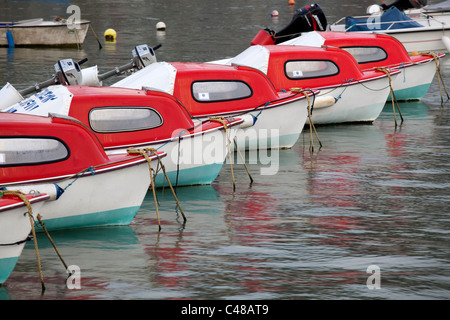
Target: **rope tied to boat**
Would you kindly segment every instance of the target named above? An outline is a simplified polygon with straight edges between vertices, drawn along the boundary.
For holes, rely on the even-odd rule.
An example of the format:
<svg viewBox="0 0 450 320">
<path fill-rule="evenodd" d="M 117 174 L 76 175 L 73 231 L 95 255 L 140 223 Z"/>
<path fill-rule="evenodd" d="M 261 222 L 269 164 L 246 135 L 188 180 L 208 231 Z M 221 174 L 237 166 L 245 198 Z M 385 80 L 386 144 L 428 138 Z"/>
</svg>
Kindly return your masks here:
<svg viewBox="0 0 450 320">
<path fill-rule="evenodd" d="M 128 148 L 126 153 L 133 154 L 140 154 L 144 156 L 148 164 L 149 168 L 150 177 L 153 196 L 155 203 L 157 218 L 158 222 L 159 230 L 161 230 L 160 218 L 159 215 L 158 204 L 156 196 L 156 188 L 155 181 L 153 175 L 153 170 L 151 164 L 152 159 L 149 156 L 149 152 L 157 157 L 158 161 L 158 166 L 160 166 L 162 170 L 166 180 L 167 180 L 178 207 L 182 215 L 185 223 L 186 222 L 186 218 L 180 204 L 172 185 L 168 176 L 166 172 L 165 167 L 156 149 L 152 148 L 144 148 L 140 149 L 132 148 Z"/>
<path fill-rule="evenodd" d="M 322 147 L 322 144 L 318 135 L 315 127 L 312 120 L 312 108 L 309 96 L 307 92 L 301 88 L 291 88 L 290 91 L 294 93 L 300 93 L 304 95 L 306 97 L 307 101 L 308 116 L 309 120 L 310 130 L 310 134 L 311 150 L 314 151 L 314 147 L 312 131 L 313 129 L 314 131 L 317 139 L 319 143 L 320 147 Z"/>
<path fill-rule="evenodd" d="M 38 267 L 40 277 L 42 289 L 42 291 L 45 291 L 45 287 L 42 270 L 37 240 L 36 235 L 35 226 L 31 204 L 28 198 L 21 191 L 11 190 L 4 190 L 3 192 L 2 190 L 2 195 L 12 195 L 17 197 L 21 200 L 23 201 L 27 208 L 27 213 L 29 217 L 34 243 Z"/>
<path fill-rule="evenodd" d="M 262 111 L 264 111 L 267 106 L 270 105 L 271 102 L 266 102 L 263 107 L 256 116 L 253 117 L 255 118 L 254 121 L 255 122 L 257 121 L 259 116 L 261 115 Z"/>
<path fill-rule="evenodd" d="M 353 79 L 345 79 L 344 81 L 343 79 L 342 85 L 346 84 L 350 84 L 352 82 L 356 80 Z M 343 90 L 338 96 L 337 99 L 341 99 L 343 94 L 346 90 L 349 87 L 346 85 Z"/>
<path fill-rule="evenodd" d="M 374 69 L 382 72 L 386 74 L 389 80 L 389 86 L 390 90 L 391 98 L 393 109 L 394 118 L 395 122 L 395 127 L 397 127 L 397 121 L 396 117 L 395 106 L 397 106 L 397 109 L 401 118 L 402 123 L 404 122 L 402 115 L 397 101 L 395 95 L 392 85 L 392 80 L 391 76 L 389 72 L 386 68 L 378 67 Z"/>
<path fill-rule="evenodd" d="M 66 189 L 67 189 L 81 177 L 84 173 L 89 172 L 93 175 L 95 175 L 94 167 L 91 166 L 81 171 L 74 175 L 76 178 L 64 188 L 61 188 L 61 191 L 62 193 L 66 191 Z"/>
<path fill-rule="evenodd" d="M 230 140 L 228 130 L 228 125 L 224 117 L 218 117 L 210 117 L 210 121 L 215 122 L 221 123 L 223 126 L 225 133 L 227 141 L 227 145 L 229 158 L 231 171 L 232 176 L 233 188 L 233 193 L 235 190 L 235 180 L 232 162 L 231 149 L 230 144 Z"/>
<path fill-rule="evenodd" d="M 440 70 L 440 64 L 438 61 L 439 57 L 433 52 L 422 52 L 421 55 L 428 55 L 432 56 L 435 62 L 438 81 L 441 98 L 441 104 L 443 104 L 443 96 L 441 86 L 441 82 L 443 87 L 446 93 L 447 97 L 447 99 L 450 99 L 449 95 L 446 88 L 445 83 L 442 77 Z"/>
</svg>

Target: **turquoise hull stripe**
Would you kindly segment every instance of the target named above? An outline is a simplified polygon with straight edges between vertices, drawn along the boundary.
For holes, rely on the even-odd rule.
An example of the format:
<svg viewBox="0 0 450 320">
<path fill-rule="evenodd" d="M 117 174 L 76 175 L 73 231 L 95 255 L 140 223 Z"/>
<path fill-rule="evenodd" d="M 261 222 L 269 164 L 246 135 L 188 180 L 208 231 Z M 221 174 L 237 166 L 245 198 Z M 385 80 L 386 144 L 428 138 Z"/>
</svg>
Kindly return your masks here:
<svg viewBox="0 0 450 320">
<path fill-rule="evenodd" d="M 43 221 L 47 230 L 55 230 L 75 228 L 115 225 L 126 225 L 130 224 L 136 215 L 140 207 L 141 206 L 136 206 L 132 207 L 124 208 L 100 212 L 80 215 L 68 217 L 49 219 Z M 37 232 L 43 231 L 42 227 L 37 224 L 36 229 Z"/>
<path fill-rule="evenodd" d="M 395 96 L 398 101 L 414 100 L 418 100 L 422 98 L 423 98 L 428 91 L 430 86 L 430 84 L 423 84 L 425 85 L 420 85 L 415 87 L 398 90 L 394 91 Z M 392 101 L 390 93 L 387 101 Z"/>
<path fill-rule="evenodd" d="M 199 185 L 210 184 L 216 179 L 223 166 L 223 163 L 207 165 L 199 167 L 180 170 L 178 174 L 178 184 L 177 181 L 177 171 L 167 172 L 168 177 L 173 187 L 174 186 L 180 186 Z M 168 187 L 168 183 L 164 176 L 163 172 L 161 170 L 155 178 L 155 182 L 157 187 Z"/>
<path fill-rule="evenodd" d="M 8 258 L 0 259 L 0 285 L 4 283 L 12 272 L 19 258 L 20 257 L 10 257 L 12 258 Z"/>
</svg>

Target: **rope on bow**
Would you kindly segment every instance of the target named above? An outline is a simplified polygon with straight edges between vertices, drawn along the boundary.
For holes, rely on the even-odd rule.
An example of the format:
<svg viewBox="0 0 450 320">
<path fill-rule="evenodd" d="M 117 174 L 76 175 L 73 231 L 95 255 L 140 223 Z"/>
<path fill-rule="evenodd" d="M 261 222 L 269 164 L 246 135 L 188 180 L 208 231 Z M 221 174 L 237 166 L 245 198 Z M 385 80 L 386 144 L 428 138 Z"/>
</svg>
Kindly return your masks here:
<svg viewBox="0 0 450 320">
<path fill-rule="evenodd" d="M 155 181 L 153 176 L 153 172 L 151 164 L 152 159 L 149 156 L 148 152 L 150 152 L 156 156 L 158 160 L 158 164 L 163 171 L 165 177 L 169 184 L 171 190 L 176 201 L 178 207 L 182 215 L 185 223 L 186 222 L 186 218 L 170 181 L 165 170 L 165 166 L 164 166 L 158 153 L 156 149 L 152 148 L 146 148 L 140 149 L 130 148 L 126 150 L 130 154 L 140 154 L 144 156 L 147 161 L 149 168 L 150 177 L 153 196 L 155 203 L 155 208 L 158 222 L 159 230 L 160 232 L 161 228 L 159 213 L 158 204 L 156 196 L 156 186 Z"/>
<path fill-rule="evenodd" d="M 230 141 L 228 133 L 228 127 L 224 117 L 212 117 L 211 116 L 210 121 L 214 122 L 218 122 L 222 124 L 226 135 L 227 143 L 229 158 L 231 171 L 232 177 L 233 187 L 233 191 L 235 191 L 235 181 L 233 168 L 232 163 L 232 158 L 230 145 Z"/>
<path fill-rule="evenodd" d="M 21 200 L 22 200 L 27 207 L 28 211 L 28 214 L 31 226 L 35 249 L 38 266 L 42 289 L 42 291 L 45 291 L 45 286 L 42 271 L 38 246 L 36 235 L 34 219 L 33 218 L 32 206 L 29 200 L 22 192 L 13 190 L 5 190 L 1 192 L 4 195 L 12 195 L 16 196 Z"/>
<path fill-rule="evenodd" d="M 308 115 L 310 128 L 310 136 L 311 146 L 311 150 L 314 151 L 314 147 L 313 140 L 312 130 L 314 130 L 316 137 L 320 145 L 321 148 L 322 146 L 322 144 L 319 138 L 315 127 L 313 123 L 312 118 L 311 104 L 310 99 L 308 93 L 304 90 L 300 88 L 291 88 L 290 91 L 292 92 L 296 92 L 301 93 L 306 97 L 308 105 L 307 107 L 308 111 Z"/>
<path fill-rule="evenodd" d="M 438 80 L 439 87 L 441 98 L 441 104 L 443 104 L 443 96 L 441 86 L 441 82 L 447 96 L 447 99 L 450 99 L 449 95 L 445 86 L 445 84 L 440 71 L 440 64 L 438 63 L 438 59 L 437 55 L 433 52 L 422 52 L 421 55 L 431 55 L 434 59 L 436 67 L 436 71 Z"/>
<path fill-rule="evenodd" d="M 392 85 L 392 79 L 388 70 L 384 68 L 379 67 L 374 69 L 385 73 L 387 76 L 389 80 L 389 83 L 391 98 L 393 109 L 395 124 L 396 128 L 397 126 L 397 122 L 395 110 L 395 106 L 397 106 L 397 109 L 401 118 L 402 122 L 404 121 L 398 104 L 397 100 L 396 100 L 394 91 Z"/>
</svg>

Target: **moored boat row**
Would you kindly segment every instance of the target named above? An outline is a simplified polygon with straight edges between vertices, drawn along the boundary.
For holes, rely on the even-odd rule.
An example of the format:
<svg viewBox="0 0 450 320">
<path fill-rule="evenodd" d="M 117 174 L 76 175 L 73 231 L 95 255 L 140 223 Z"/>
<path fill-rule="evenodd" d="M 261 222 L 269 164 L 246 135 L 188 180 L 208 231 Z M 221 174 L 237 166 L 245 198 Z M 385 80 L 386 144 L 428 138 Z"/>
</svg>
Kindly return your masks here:
<svg viewBox="0 0 450 320">
<path fill-rule="evenodd" d="M 282 43 L 253 43 L 250 47 L 233 58 L 204 63 L 151 61 L 148 65 L 131 65 L 135 72 L 110 86 L 101 86 L 98 78 L 94 85 L 83 80 L 81 68 L 75 84 L 64 77 L 26 98 L 19 94 L 17 100 L 2 106 L 0 114 L 0 250 L 0 285 L 8 278 L 33 227 L 40 231 L 39 225 L 30 223 L 31 210 L 41 216 L 48 230 L 109 225 L 127 225 L 134 219 L 148 190 L 169 185 L 176 187 L 213 183 L 232 151 L 290 148 L 296 143 L 308 120 L 310 125 L 376 121 L 387 100 L 394 98 L 404 100 L 423 98 L 438 69 L 438 61 L 445 55 L 429 52 L 410 56 L 401 43 L 390 36 L 348 32 L 312 31 Z"/>
</svg>

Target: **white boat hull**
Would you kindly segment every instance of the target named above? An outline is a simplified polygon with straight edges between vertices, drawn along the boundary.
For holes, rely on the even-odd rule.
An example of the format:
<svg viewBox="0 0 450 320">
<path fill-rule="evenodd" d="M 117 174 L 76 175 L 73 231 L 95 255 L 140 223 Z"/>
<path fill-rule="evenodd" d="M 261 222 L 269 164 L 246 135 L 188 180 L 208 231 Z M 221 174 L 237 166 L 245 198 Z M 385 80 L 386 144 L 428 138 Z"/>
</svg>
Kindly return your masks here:
<svg viewBox="0 0 450 320">
<path fill-rule="evenodd" d="M 27 213 L 28 211 L 27 207 L 23 203 L 13 208 L 0 210 L 0 285 L 4 283 L 12 272 L 21 254 L 31 231 L 31 225 L 29 217 Z M 36 202 L 30 200 L 34 217 L 37 215 L 44 204 L 44 201 Z M 36 198 L 42 198 L 42 196 Z"/>
<path fill-rule="evenodd" d="M 73 228 L 114 225 L 127 225 L 133 220 L 141 205 L 150 185 L 150 177 L 147 162 L 143 161 L 137 164 L 124 167 L 116 166 L 112 169 L 97 168 L 93 171 L 88 170 L 81 176 L 68 178 L 54 182 L 61 188 L 65 190 L 57 200 L 46 202 L 40 210 L 40 214 L 45 225 L 48 230 L 56 230 Z M 13 190 L 18 187 L 25 192 L 36 188 L 39 192 L 39 185 L 34 185 L 27 181 L 25 186 L 19 182 L 6 188 Z M 33 181 L 37 184 L 49 183 L 52 181 Z M 152 161 L 152 165 L 156 167 L 156 161 Z M 38 232 L 41 227 L 37 227 Z"/>
<path fill-rule="evenodd" d="M 326 95 L 331 95 L 336 99 L 336 103 L 330 107 L 318 108 L 313 108 L 312 117 L 313 124 L 328 124 L 341 123 L 364 122 L 372 122 L 377 119 L 385 104 L 390 93 L 390 89 L 387 76 L 373 80 L 344 86 L 328 88 L 318 88 L 320 92 L 319 96 Z M 396 80 L 397 74 L 391 77 Z"/>
<path fill-rule="evenodd" d="M 413 20 L 424 26 L 420 27 L 397 29 L 377 30 L 375 26 L 371 31 L 357 31 L 364 33 L 377 33 L 390 35 L 400 41 L 404 46 L 406 50 L 410 53 L 415 51 L 419 52 L 432 51 L 436 53 L 447 53 L 450 51 L 445 44 L 445 39 L 443 42 L 443 37 L 450 38 L 450 16 L 446 15 L 433 15 L 428 19 L 422 16 L 410 16 Z M 347 31 L 344 24 L 339 24 L 339 20 L 337 23 L 328 26 L 331 31 Z M 370 16 L 366 16 L 367 19 Z"/>
<path fill-rule="evenodd" d="M 90 21 L 78 23 L 75 28 L 70 29 L 67 24 L 50 22 L 33 25 L 29 25 L 5 27 L 0 27 L 0 46 L 10 46 L 7 36 L 7 31 L 10 30 L 13 40 L 14 46 L 52 46 L 56 47 L 73 46 L 80 46 L 84 41 L 89 27 Z"/>
<path fill-rule="evenodd" d="M 132 146 L 135 148 L 153 148 L 157 150 L 166 152 L 167 156 L 161 160 L 165 167 L 166 172 L 172 186 L 181 186 L 211 184 L 217 177 L 221 169 L 228 154 L 228 150 L 226 134 L 222 127 L 206 132 L 199 132 L 192 135 L 186 136 L 179 139 L 176 135 L 172 140 L 163 142 L 141 144 Z M 159 171 L 155 178 L 155 184 L 157 188 L 163 187 L 167 187 L 168 183 L 164 176 L 163 172 Z M 123 153 L 129 146 L 122 146 L 124 147 L 107 148 L 105 150 L 107 154 Z M 227 130 L 229 138 L 232 142 L 236 134 L 236 127 L 232 127 Z"/>
<path fill-rule="evenodd" d="M 427 92 L 437 72 L 434 59 L 418 64 L 412 64 L 408 66 L 397 68 L 401 71 L 392 82 L 392 86 L 394 91 L 395 97 L 398 101 L 415 100 L 420 100 Z M 387 101 L 391 101 L 391 96 L 390 94 Z"/>
<path fill-rule="evenodd" d="M 294 101 L 269 108 L 255 111 L 248 113 L 257 118 L 255 124 L 251 127 L 240 129 L 237 133 L 236 139 L 239 150 L 279 149 L 284 149 L 291 148 L 297 141 L 303 129 L 308 116 L 308 106 L 306 98 Z"/>
</svg>

